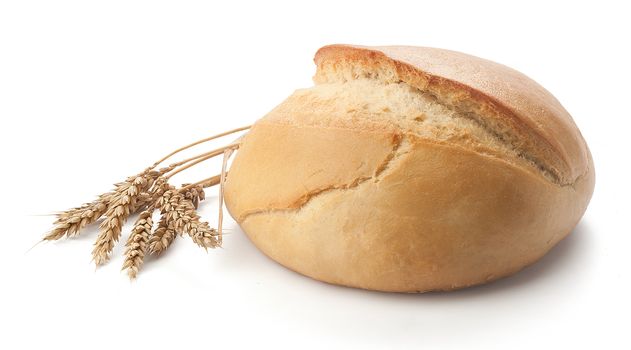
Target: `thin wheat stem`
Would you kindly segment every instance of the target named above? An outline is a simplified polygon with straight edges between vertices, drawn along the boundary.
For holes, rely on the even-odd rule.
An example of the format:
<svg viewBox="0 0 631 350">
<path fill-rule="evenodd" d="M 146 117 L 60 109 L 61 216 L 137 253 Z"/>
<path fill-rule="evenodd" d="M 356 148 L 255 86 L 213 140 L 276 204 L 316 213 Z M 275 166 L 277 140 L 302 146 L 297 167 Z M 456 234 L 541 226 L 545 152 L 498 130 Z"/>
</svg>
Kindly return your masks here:
<svg viewBox="0 0 631 350">
<path fill-rule="evenodd" d="M 228 150 L 238 147 L 238 145 L 233 144 L 210 152 L 205 156 L 199 158 L 195 161 L 187 164 L 181 167 L 174 170 L 165 176 L 167 180 L 179 173 L 189 168 L 202 162 L 215 157 L 222 154 Z"/>
<path fill-rule="evenodd" d="M 225 136 L 238 132 L 250 129 L 252 125 L 248 126 L 242 127 L 235 129 L 222 133 L 206 138 L 202 139 L 180 148 L 170 153 L 158 161 L 153 164 L 152 169 L 159 165 L 161 163 L 178 153 L 185 150 L 197 145 Z"/>
<path fill-rule="evenodd" d="M 181 161 L 172 164 L 171 167 L 175 167 L 183 165 L 189 162 L 200 158 L 208 155 L 217 153 L 218 152 L 222 152 L 227 148 L 232 146 L 230 145 L 222 147 L 211 151 L 205 152 L 200 154 Z"/>
<path fill-rule="evenodd" d="M 221 174 L 220 178 L 219 201 L 218 206 L 219 206 L 218 229 L 217 227 L 218 239 L 218 244 L 221 245 L 222 241 L 222 235 L 223 213 L 223 204 L 224 186 L 227 173 L 227 164 L 229 160 L 235 149 L 233 148 L 229 148 L 224 151 Z"/>
</svg>

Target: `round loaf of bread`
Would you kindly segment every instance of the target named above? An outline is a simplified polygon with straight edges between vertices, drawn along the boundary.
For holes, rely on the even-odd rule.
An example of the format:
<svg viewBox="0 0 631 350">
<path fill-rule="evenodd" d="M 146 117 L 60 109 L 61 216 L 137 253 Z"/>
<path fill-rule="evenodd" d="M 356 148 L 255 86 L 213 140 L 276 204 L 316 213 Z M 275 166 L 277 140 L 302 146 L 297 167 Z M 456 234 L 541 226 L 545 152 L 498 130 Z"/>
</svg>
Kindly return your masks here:
<svg viewBox="0 0 631 350">
<path fill-rule="evenodd" d="M 594 185 L 594 168 L 589 149 L 569 114 L 548 91 L 521 73 L 497 63 L 453 51 L 418 47 L 367 47 L 336 45 L 321 48 L 316 55 L 315 86 L 297 91 L 253 126 L 244 139 L 227 176 L 225 199 L 228 210 L 256 246 L 275 261 L 302 274 L 330 283 L 381 291 L 414 292 L 455 289 L 484 283 L 516 272 L 540 258 L 574 229 L 589 204 Z"/>
</svg>

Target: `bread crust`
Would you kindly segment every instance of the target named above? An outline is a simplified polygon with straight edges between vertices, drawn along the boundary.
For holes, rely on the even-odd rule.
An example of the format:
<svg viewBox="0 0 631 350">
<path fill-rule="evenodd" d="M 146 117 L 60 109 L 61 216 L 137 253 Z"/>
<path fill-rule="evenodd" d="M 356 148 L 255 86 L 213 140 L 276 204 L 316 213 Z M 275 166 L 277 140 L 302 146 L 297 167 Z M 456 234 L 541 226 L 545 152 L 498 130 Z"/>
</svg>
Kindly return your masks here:
<svg viewBox="0 0 631 350">
<path fill-rule="evenodd" d="M 581 134 L 570 115 L 553 95 L 540 85 L 520 72 L 503 65 L 487 60 L 455 51 L 425 47 L 393 46 L 370 47 L 346 45 L 330 45 L 319 49 L 314 59 L 319 68 L 327 63 L 335 64 L 347 60 L 359 62 L 365 66 L 376 66 L 393 65 L 397 73 L 397 78 L 419 89 L 433 92 L 452 104 L 464 108 L 471 107 L 471 103 L 475 103 L 475 109 L 481 111 L 485 118 L 494 119 L 506 124 L 523 140 L 529 142 L 529 146 L 536 157 L 551 166 L 562 184 L 571 183 L 588 170 L 588 151 Z"/>
<path fill-rule="evenodd" d="M 506 160 L 459 146 L 438 142 L 403 131 L 386 122 L 340 119 L 326 125 L 310 125 L 285 115 L 287 109 L 276 109 L 256 123 L 244 139 L 230 170 L 225 190 L 226 207 L 255 245 L 274 260 L 291 269 L 321 281 L 372 290 L 403 292 L 418 292 L 455 289 L 487 282 L 513 273 L 537 260 L 573 229 L 585 211 L 594 187 L 594 169 L 589 151 L 573 123 L 567 112 L 555 114 L 554 101 L 546 99 L 540 102 L 547 106 L 535 116 L 529 116 L 537 101 L 521 101 L 525 96 L 534 100 L 538 94 L 520 92 L 519 98 L 511 97 L 512 89 L 489 97 L 489 89 L 499 89 L 500 84 L 486 89 L 478 76 L 451 83 L 451 89 L 475 90 L 497 108 L 511 109 L 510 117 L 525 125 L 539 123 L 535 134 L 546 139 L 567 165 L 564 175 L 573 178 L 569 183 L 555 183 L 544 176 Z M 409 63 L 426 55 L 426 48 L 405 48 L 406 60 L 396 63 L 418 70 L 417 74 L 445 74 L 439 78 L 449 82 L 455 73 L 418 63 L 413 68 Z M 348 58 L 348 49 L 354 54 L 382 55 L 382 48 L 372 50 L 342 46 L 330 46 L 320 50 L 316 56 L 316 63 L 328 59 L 325 55 Z M 544 125 L 545 116 L 562 121 Z M 558 144 L 551 141 L 555 136 L 563 138 Z M 434 51 L 435 60 L 444 59 Z M 497 80 L 504 75 L 499 67 Z M 390 50 L 388 60 L 397 55 Z"/>
</svg>

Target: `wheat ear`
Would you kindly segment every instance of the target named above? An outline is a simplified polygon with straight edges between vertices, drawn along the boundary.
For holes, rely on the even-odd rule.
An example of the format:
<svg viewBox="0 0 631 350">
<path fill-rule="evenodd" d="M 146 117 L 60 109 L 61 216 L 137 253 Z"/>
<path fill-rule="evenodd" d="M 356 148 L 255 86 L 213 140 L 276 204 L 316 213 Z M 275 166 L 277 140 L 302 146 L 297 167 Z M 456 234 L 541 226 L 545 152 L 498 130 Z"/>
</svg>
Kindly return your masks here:
<svg viewBox="0 0 631 350">
<path fill-rule="evenodd" d="M 127 181 L 115 184 L 115 190 L 101 195 L 95 200 L 89 203 L 86 203 L 79 207 L 68 210 L 57 214 L 57 218 L 51 231 L 43 237 L 43 240 L 57 240 L 63 238 L 64 236 L 69 237 L 79 234 L 82 229 L 96 221 L 106 213 L 110 203 L 119 193 L 133 177 L 129 177 Z M 160 173 L 157 171 L 151 171 L 149 169 L 138 175 L 144 177 L 148 182 L 149 188 L 154 180 Z M 138 207 L 132 208 L 131 212 L 138 210 L 140 206 L 144 206 L 151 202 L 150 194 L 145 193 L 139 194 Z M 172 168 L 166 168 L 162 171 L 167 171 L 172 170 Z"/>
<path fill-rule="evenodd" d="M 99 219 L 107 211 L 107 206 L 116 192 L 112 191 L 107 193 L 100 195 L 96 200 L 57 214 L 57 218 L 51 231 L 44 236 L 42 240 L 57 240 L 63 238 L 64 236 L 69 237 L 79 234 L 83 228 Z"/>
<path fill-rule="evenodd" d="M 218 236 L 216 230 L 210 227 L 208 223 L 200 220 L 200 216 L 198 215 L 192 202 L 187 199 L 180 200 L 180 202 L 176 210 L 179 214 L 179 219 L 182 225 L 181 230 L 187 233 L 196 244 L 205 249 L 210 248 L 214 248 L 219 246 Z"/>
<path fill-rule="evenodd" d="M 51 231 L 43 237 L 43 240 L 57 240 L 65 236 L 70 237 L 79 233 L 83 228 L 99 219 L 107 210 L 107 205 L 102 200 L 98 200 L 91 203 L 83 208 L 75 210 L 66 216 L 60 216 L 56 222 L 55 225 Z"/>
<path fill-rule="evenodd" d="M 158 227 L 150 237 L 149 246 L 150 253 L 159 255 L 170 246 L 178 234 L 189 233 L 196 243 L 209 247 L 213 246 L 212 241 L 212 229 L 199 222 L 199 218 L 195 212 L 195 203 L 198 203 L 206 197 L 202 185 L 196 184 L 187 186 L 184 192 L 175 190 L 173 186 L 169 186 L 157 203 L 160 207 L 162 215 Z"/>
<path fill-rule="evenodd" d="M 108 261 L 114 245 L 120 238 L 122 227 L 129 216 L 139 210 L 144 210 L 140 215 L 127 241 L 123 269 L 127 269 L 130 278 L 135 278 L 142 264 L 147 250 L 151 253 L 160 254 L 171 245 L 177 234 L 188 233 L 195 243 L 205 248 L 213 248 L 221 245 L 221 224 L 223 216 L 220 208 L 219 217 L 219 230 L 215 230 L 201 220 L 196 210 L 205 196 L 204 188 L 220 184 L 220 207 L 223 202 L 223 186 L 227 173 L 227 161 L 233 151 L 240 147 L 240 139 L 228 145 L 172 164 L 168 167 L 156 170 L 157 166 L 177 153 L 202 143 L 251 128 L 247 126 L 229 131 L 197 141 L 171 152 L 141 173 L 115 185 L 115 190 L 104 194 L 94 201 L 58 214 L 52 230 L 42 240 L 54 240 L 67 236 L 76 235 L 86 226 L 97 221 L 101 217 L 105 217 L 100 226 L 100 231 L 92 252 L 94 262 L 98 266 Z M 168 184 L 168 180 L 173 176 L 191 167 L 223 153 L 224 159 L 221 174 L 183 187 L 178 190 Z M 155 231 L 151 232 L 153 224 L 152 215 L 155 208 L 159 208 L 162 215 Z"/>
<path fill-rule="evenodd" d="M 191 201 L 195 209 L 198 209 L 199 203 L 205 199 L 205 194 L 204 189 L 202 184 L 183 184 L 181 191 L 183 191 L 185 199 Z"/>
<path fill-rule="evenodd" d="M 159 221 L 157 229 L 150 235 L 149 241 L 149 254 L 159 255 L 169 248 L 175 239 L 177 235 L 173 227 L 168 225 L 164 217 Z"/>
<path fill-rule="evenodd" d="M 100 225 L 100 232 L 94 245 L 94 248 L 92 253 L 94 262 L 97 266 L 101 265 L 107 261 L 114 246 L 120 237 L 122 227 L 128 217 L 132 212 L 132 208 L 136 207 L 137 197 L 147 184 L 147 179 L 143 176 L 137 176 L 130 181 L 123 183 L 117 189 L 116 194 L 111 201 L 105 214 L 106 218 Z"/>
<path fill-rule="evenodd" d="M 130 279 L 135 279 L 143 263 L 149 239 L 153 225 L 152 215 L 154 210 L 153 208 L 149 208 L 140 214 L 128 239 L 126 245 L 125 258 L 122 269 L 123 270 L 127 269 L 127 272 Z"/>
<path fill-rule="evenodd" d="M 174 209 L 171 203 L 171 198 L 174 193 L 174 187 L 169 185 L 164 178 L 160 178 L 160 183 L 156 184 L 156 196 L 157 198 L 155 204 L 157 208 L 159 208 L 162 215 L 157 227 L 152 233 L 149 238 L 149 252 L 152 254 L 158 255 L 165 251 L 172 243 L 175 239 L 176 233 L 173 227 L 168 222 L 166 213 Z"/>
</svg>

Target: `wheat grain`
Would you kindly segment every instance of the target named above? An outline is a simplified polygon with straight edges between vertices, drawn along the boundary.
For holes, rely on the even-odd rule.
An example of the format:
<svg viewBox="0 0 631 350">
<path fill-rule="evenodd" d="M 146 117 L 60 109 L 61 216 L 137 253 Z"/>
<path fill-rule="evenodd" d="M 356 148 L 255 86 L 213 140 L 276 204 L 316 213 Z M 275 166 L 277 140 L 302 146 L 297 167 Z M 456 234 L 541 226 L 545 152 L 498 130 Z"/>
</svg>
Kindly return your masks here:
<svg viewBox="0 0 631 350">
<path fill-rule="evenodd" d="M 150 192 L 141 192 L 137 197 L 135 205 L 132 209 L 131 212 L 136 212 L 142 210 L 148 209 L 155 200 Z"/>
<path fill-rule="evenodd" d="M 205 192 L 203 186 L 200 184 L 183 184 L 181 190 L 186 189 L 183 191 L 185 199 L 191 201 L 196 210 L 199 206 L 199 203 L 205 199 Z"/>
</svg>

